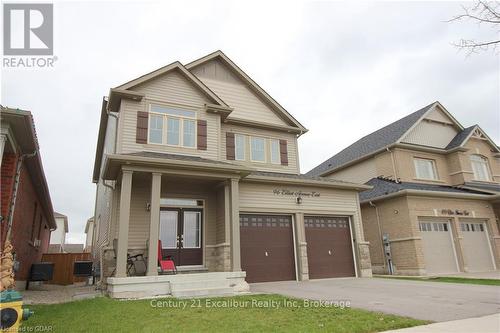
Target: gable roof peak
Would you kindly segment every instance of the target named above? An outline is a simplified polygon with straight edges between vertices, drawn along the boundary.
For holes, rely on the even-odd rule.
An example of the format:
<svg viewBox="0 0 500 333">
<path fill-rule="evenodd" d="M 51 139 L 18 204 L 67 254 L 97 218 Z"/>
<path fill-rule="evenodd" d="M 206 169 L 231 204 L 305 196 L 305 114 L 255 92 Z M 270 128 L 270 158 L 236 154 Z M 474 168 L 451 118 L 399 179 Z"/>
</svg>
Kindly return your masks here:
<svg viewBox="0 0 500 333">
<path fill-rule="evenodd" d="M 426 106 L 387 125 L 363 137 L 317 166 L 307 173 L 309 175 L 319 176 L 324 175 L 332 171 L 362 158 L 367 157 L 390 146 L 399 142 L 408 132 L 415 125 L 439 102 L 434 102 Z"/>
<path fill-rule="evenodd" d="M 185 65 L 186 70 L 190 70 L 202 64 L 217 58 L 221 59 L 224 64 L 240 79 L 260 98 L 267 102 L 267 103 L 276 114 L 293 126 L 299 129 L 303 133 L 309 131 L 283 107 L 262 88 L 247 74 L 224 53 L 220 50 L 217 50 L 209 54 L 193 61 Z"/>
</svg>

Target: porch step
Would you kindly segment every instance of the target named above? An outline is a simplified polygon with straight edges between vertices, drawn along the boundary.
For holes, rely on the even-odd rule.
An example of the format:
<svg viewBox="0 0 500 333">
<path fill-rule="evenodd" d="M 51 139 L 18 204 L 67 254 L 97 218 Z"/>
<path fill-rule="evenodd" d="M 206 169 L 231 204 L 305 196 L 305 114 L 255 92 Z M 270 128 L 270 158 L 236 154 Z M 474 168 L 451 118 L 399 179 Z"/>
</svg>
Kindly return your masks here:
<svg viewBox="0 0 500 333">
<path fill-rule="evenodd" d="M 205 279 L 201 278 L 197 280 L 177 281 L 171 281 L 170 284 L 172 293 L 177 291 L 201 289 L 216 288 L 224 288 L 228 287 L 228 279 Z"/>
<path fill-rule="evenodd" d="M 214 288 L 192 289 L 172 290 L 172 296 L 178 298 L 188 298 L 205 297 L 226 296 L 230 296 L 234 295 L 233 288 L 229 287 L 225 287 L 221 288 Z"/>
<path fill-rule="evenodd" d="M 200 273 L 204 273 L 208 272 L 208 269 L 204 267 L 196 268 L 188 268 L 178 267 L 177 269 L 177 273 L 180 274 L 187 274 Z"/>
</svg>

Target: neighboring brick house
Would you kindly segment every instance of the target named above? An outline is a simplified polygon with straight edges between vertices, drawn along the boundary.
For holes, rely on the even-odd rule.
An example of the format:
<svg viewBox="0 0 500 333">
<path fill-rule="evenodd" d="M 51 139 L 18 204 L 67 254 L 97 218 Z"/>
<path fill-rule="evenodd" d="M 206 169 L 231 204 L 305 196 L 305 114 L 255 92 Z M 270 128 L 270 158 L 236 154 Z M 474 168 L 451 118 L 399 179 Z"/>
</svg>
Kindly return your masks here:
<svg viewBox="0 0 500 333">
<path fill-rule="evenodd" d="M 5 240 L 9 235 L 14 248 L 15 260 L 20 264 L 15 276 L 17 288 L 22 288 L 27 277 L 32 263 L 40 261 L 43 253 L 47 251 L 50 237 L 50 232 L 56 228 L 53 210 L 48 188 L 42 165 L 34 123 L 30 112 L 21 110 L 1 107 L 1 118 L 0 150 L 1 157 L 1 242 L 0 246 L 3 250 Z M 19 182 L 16 190 L 16 180 Z M 9 224 L 11 226 L 9 234 Z"/>
<path fill-rule="evenodd" d="M 439 102 L 435 102 L 362 138 L 310 171 L 309 175 L 329 177 L 335 179 L 365 183 L 374 188 L 360 193 L 360 199 L 365 237 L 370 243 L 373 272 L 415 275 L 445 274 L 462 271 L 468 272 L 493 270 L 500 265 L 500 239 L 498 222 L 500 210 L 500 149 L 478 125 L 464 128 Z"/>
</svg>

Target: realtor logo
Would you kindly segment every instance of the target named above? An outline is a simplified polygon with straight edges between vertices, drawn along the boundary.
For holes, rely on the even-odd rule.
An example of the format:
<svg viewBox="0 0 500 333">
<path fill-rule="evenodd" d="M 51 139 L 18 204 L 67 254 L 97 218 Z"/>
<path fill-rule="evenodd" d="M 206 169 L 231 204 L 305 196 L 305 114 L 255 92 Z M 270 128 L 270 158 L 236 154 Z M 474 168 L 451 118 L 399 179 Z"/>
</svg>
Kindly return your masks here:
<svg viewBox="0 0 500 333">
<path fill-rule="evenodd" d="M 4 32 L 3 39 L 4 55 L 16 56 L 29 55 L 53 55 L 53 4 L 43 4 L 39 3 L 29 4 L 21 3 L 23 4 L 4 4 L 3 11 Z"/>
</svg>

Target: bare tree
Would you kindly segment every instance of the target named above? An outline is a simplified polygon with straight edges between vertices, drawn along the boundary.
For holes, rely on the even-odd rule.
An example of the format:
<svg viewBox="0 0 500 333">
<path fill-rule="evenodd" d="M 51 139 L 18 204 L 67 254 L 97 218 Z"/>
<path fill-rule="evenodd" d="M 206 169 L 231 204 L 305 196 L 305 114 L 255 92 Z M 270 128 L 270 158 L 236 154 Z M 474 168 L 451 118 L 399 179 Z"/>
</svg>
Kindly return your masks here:
<svg viewBox="0 0 500 333">
<path fill-rule="evenodd" d="M 463 13 L 454 17 L 446 22 L 471 21 L 479 25 L 485 25 L 492 29 L 494 29 L 497 34 L 497 39 L 487 40 L 462 39 L 458 42 L 453 43 L 454 46 L 462 50 L 466 51 L 468 55 L 482 51 L 486 51 L 491 49 L 495 52 L 500 45 L 500 39 L 498 36 L 500 32 L 500 2 L 496 1 L 489 1 L 479 0 L 468 6 L 462 6 Z"/>
</svg>

